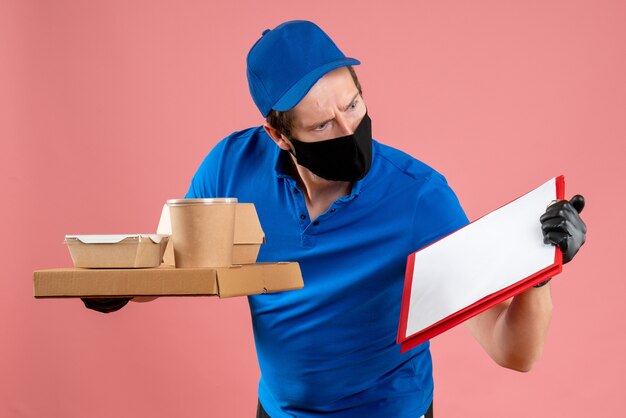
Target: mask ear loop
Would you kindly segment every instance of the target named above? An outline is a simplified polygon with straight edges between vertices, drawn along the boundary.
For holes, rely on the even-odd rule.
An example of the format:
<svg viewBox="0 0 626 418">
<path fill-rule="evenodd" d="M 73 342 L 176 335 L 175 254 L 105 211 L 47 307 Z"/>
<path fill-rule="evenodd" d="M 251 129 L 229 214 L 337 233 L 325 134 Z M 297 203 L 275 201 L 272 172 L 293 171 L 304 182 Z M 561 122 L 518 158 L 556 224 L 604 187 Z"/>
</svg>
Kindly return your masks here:
<svg viewBox="0 0 626 418">
<path fill-rule="evenodd" d="M 288 164 L 292 169 L 297 170 L 295 166 L 297 159 L 292 141 L 292 139 L 284 137 L 289 140 L 289 150 L 286 151 L 293 156 L 293 158 L 289 158 Z"/>
<path fill-rule="evenodd" d="M 288 143 L 290 147 L 288 151 L 293 157 L 297 159 L 295 152 L 295 150 L 293 144 L 293 140 L 294 139 L 285 137 L 285 138 L 289 140 L 289 143 Z"/>
</svg>

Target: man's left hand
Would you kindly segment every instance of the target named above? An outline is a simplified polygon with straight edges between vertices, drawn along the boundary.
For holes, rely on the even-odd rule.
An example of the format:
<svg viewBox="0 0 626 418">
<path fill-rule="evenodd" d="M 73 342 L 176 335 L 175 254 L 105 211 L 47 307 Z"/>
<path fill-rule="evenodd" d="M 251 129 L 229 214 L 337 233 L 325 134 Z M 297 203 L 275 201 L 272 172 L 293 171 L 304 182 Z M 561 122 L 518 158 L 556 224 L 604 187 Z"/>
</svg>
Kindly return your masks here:
<svg viewBox="0 0 626 418">
<path fill-rule="evenodd" d="M 579 215 L 585 205 L 584 197 L 580 195 L 576 195 L 570 200 L 561 200 L 551 204 L 540 218 L 545 244 L 551 243 L 559 247 L 563 254 L 563 263 L 569 263 L 586 240 L 586 226 Z"/>
</svg>

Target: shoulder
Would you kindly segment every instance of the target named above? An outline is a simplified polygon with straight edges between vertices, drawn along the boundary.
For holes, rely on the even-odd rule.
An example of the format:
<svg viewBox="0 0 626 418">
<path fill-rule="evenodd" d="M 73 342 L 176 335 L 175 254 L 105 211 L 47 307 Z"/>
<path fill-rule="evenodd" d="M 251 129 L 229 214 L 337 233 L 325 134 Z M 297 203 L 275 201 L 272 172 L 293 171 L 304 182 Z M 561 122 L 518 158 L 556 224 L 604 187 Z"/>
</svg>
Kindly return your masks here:
<svg viewBox="0 0 626 418">
<path fill-rule="evenodd" d="M 218 142 L 205 157 L 201 165 L 200 169 L 216 169 L 220 166 L 233 164 L 238 165 L 253 157 L 263 154 L 272 149 L 273 143 L 261 125 L 234 132 L 225 137 Z"/>
<path fill-rule="evenodd" d="M 413 202 L 413 231 L 418 232 L 412 235 L 412 249 L 418 249 L 466 225 L 469 221 L 455 193 L 451 188 L 443 175 L 428 165 L 399 150 L 378 143 L 378 156 L 382 166 L 386 166 L 385 170 L 397 173 L 393 178 L 394 185 L 389 187 L 396 187 L 394 183 L 402 183 L 401 187 Z"/>
<path fill-rule="evenodd" d="M 403 212 L 406 217 L 406 227 L 414 232 L 409 237 L 411 252 L 467 224 L 467 219 L 455 193 L 450 187 L 445 177 L 432 167 L 402 151 L 375 141 L 373 145 L 373 155 L 372 174 L 367 185 L 362 186 L 374 191 L 376 196 L 384 196 L 386 201 L 392 200 L 397 208 L 403 208 L 395 210 L 395 216 L 400 216 Z"/>
<path fill-rule="evenodd" d="M 267 168 L 267 164 L 271 164 L 273 142 L 261 125 L 232 133 L 219 141 L 203 159 L 194 176 L 187 197 L 200 197 L 221 196 L 233 192 L 232 187 L 256 175 L 261 171 Z M 238 175 L 242 173 L 247 175 Z"/>
<path fill-rule="evenodd" d="M 244 152 L 252 148 L 258 148 L 269 145 L 268 142 L 269 137 L 261 125 L 234 132 L 225 137 L 216 144 L 209 154 L 209 155 L 214 154 L 224 157 L 235 157 L 237 152 Z"/>
<path fill-rule="evenodd" d="M 405 182 L 420 186 L 425 184 L 432 180 L 436 182 L 442 181 L 446 183 L 444 176 L 427 164 L 402 151 L 374 140 L 374 153 L 377 159 L 377 164 L 382 173 L 392 177 L 396 181 L 402 178 Z"/>
<path fill-rule="evenodd" d="M 443 175 L 427 164 L 398 149 L 376 142 L 375 149 L 378 161 L 377 178 L 383 179 L 381 184 L 388 193 L 394 191 L 400 196 L 399 201 L 413 202 L 415 213 L 419 216 L 428 215 L 428 217 L 454 213 L 452 217 L 458 218 L 464 221 L 465 217 L 456 195 Z"/>
</svg>

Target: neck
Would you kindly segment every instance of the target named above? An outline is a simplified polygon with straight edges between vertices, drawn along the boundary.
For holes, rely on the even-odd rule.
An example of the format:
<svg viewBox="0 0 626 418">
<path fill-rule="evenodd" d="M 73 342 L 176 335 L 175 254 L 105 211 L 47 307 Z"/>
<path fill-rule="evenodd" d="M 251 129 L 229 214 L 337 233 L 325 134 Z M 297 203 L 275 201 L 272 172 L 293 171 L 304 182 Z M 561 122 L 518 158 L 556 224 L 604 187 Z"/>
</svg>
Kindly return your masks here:
<svg viewBox="0 0 626 418">
<path fill-rule="evenodd" d="M 330 205 L 337 199 L 350 193 L 352 186 L 352 182 L 346 181 L 332 181 L 324 179 L 311 172 L 310 170 L 296 163 L 293 156 L 289 155 L 291 162 L 291 172 L 304 194 L 310 219 L 314 219 L 320 214 L 327 210 Z"/>
</svg>

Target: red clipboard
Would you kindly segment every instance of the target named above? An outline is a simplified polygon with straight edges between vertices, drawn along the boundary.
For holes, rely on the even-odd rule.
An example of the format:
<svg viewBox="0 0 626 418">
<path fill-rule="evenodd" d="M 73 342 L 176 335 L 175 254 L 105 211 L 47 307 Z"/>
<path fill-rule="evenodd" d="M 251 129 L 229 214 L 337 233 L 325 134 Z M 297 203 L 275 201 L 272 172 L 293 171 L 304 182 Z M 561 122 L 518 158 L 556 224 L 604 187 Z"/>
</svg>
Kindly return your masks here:
<svg viewBox="0 0 626 418">
<path fill-rule="evenodd" d="M 459 231 L 456 231 L 408 256 L 402 300 L 397 338 L 397 343 L 401 345 L 401 352 L 405 352 L 488 309 L 526 290 L 535 285 L 555 276 L 562 271 L 562 253 L 558 247 L 554 247 L 554 263 L 509 286 L 488 295 L 436 322 L 410 335 L 406 335 L 411 300 L 411 291 L 413 284 L 415 257 L 417 253 Z M 556 190 L 556 198 L 560 200 L 564 199 L 564 176 L 560 175 L 554 179 Z M 473 223 L 483 218 L 477 218 Z M 516 199 L 508 203 L 514 202 Z"/>
</svg>

